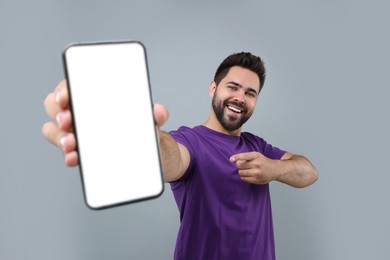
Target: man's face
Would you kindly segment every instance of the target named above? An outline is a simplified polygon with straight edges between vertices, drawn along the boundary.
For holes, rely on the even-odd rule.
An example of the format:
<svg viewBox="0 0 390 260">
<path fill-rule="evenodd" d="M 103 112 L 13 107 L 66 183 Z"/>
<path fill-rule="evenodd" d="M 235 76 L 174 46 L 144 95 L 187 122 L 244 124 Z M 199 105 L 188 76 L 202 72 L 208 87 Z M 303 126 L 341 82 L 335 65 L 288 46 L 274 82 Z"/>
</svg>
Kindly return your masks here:
<svg viewBox="0 0 390 260">
<path fill-rule="evenodd" d="M 238 66 L 230 67 L 229 73 L 221 81 L 218 86 L 211 87 L 211 91 L 214 92 L 212 102 L 212 106 L 218 120 L 226 131 L 234 131 L 240 128 L 252 115 L 255 107 L 260 87 L 260 81 L 257 74 L 247 69 Z"/>
</svg>

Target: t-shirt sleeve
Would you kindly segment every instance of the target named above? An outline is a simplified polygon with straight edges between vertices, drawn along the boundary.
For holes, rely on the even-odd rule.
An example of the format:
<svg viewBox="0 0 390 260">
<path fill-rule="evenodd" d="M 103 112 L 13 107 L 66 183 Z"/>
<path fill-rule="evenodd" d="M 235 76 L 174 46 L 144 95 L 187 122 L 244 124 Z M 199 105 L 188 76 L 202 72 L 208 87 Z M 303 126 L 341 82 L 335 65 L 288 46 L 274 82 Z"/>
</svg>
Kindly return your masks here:
<svg viewBox="0 0 390 260">
<path fill-rule="evenodd" d="M 269 157 L 267 158 L 278 160 L 282 158 L 282 156 L 287 152 L 283 150 L 270 144 L 262 138 L 258 137 L 256 137 L 258 142 L 260 146 L 261 152 L 264 156 Z"/>
<path fill-rule="evenodd" d="M 283 150 L 277 147 L 275 147 L 270 144 L 266 143 L 265 146 L 264 151 L 264 155 L 269 158 L 272 159 L 281 159 L 286 152 L 286 151 Z"/>
</svg>

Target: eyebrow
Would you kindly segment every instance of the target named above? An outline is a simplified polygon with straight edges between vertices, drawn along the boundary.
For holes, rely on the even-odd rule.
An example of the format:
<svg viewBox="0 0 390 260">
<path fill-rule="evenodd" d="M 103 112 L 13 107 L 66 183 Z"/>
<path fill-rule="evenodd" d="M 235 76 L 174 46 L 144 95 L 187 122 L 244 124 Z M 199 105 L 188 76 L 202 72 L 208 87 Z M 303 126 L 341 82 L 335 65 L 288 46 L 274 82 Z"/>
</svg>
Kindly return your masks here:
<svg viewBox="0 0 390 260">
<path fill-rule="evenodd" d="M 237 86 L 241 88 L 244 88 L 242 85 L 236 82 L 232 81 L 228 82 L 227 83 L 227 84 L 231 84 Z M 257 91 L 253 88 L 249 87 L 245 89 L 249 90 L 247 91 L 253 92 L 257 95 L 258 95 Z"/>
</svg>

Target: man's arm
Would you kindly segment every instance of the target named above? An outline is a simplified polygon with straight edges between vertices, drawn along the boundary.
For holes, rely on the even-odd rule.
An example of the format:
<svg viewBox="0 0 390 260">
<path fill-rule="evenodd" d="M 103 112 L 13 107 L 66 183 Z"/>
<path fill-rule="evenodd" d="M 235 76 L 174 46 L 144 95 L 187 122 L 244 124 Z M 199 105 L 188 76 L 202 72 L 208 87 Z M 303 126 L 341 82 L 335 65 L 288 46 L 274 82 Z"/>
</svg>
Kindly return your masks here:
<svg viewBox="0 0 390 260">
<path fill-rule="evenodd" d="M 175 181 L 179 179 L 183 176 L 189 165 L 190 161 L 190 155 L 186 147 L 181 144 L 176 142 L 172 136 L 168 133 L 160 130 L 160 151 L 162 163 L 163 173 L 165 183 L 166 182 L 170 182 Z"/>
<path fill-rule="evenodd" d="M 265 184 L 275 180 L 289 185 L 298 188 L 306 187 L 314 183 L 318 178 L 318 174 L 316 169 L 312 163 L 308 159 L 303 156 L 293 154 L 288 152 L 279 160 L 272 160 L 257 152 L 251 152 L 247 153 L 242 153 L 234 155 L 230 158 L 230 161 L 236 164 L 238 168 L 238 172 L 242 180 L 249 183 L 260 184 Z"/>
<path fill-rule="evenodd" d="M 315 167 L 306 157 L 299 155 L 292 154 L 287 152 L 288 153 L 284 154 L 280 161 L 279 169 L 279 176 L 275 180 L 289 185 L 297 188 L 301 188 L 306 187 L 312 184 L 317 181 L 318 177 L 318 173 Z"/>
</svg>

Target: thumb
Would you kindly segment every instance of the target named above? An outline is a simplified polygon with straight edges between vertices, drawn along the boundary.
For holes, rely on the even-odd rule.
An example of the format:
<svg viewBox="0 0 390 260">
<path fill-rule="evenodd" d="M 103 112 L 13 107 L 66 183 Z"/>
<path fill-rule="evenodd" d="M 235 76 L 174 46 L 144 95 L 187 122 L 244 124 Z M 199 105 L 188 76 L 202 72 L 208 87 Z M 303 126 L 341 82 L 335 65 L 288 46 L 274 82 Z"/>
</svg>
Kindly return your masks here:
<svg viewBox="0 0 390 260">
<path fill-rule="evenodd" d="M 169 112 L 168 111 L 163 105 L 155 103 L 153 107 L 154 112 L 154 116 L 157 126 L 160 127 L 166 122 L 169 116 Z"/>
</svg>

